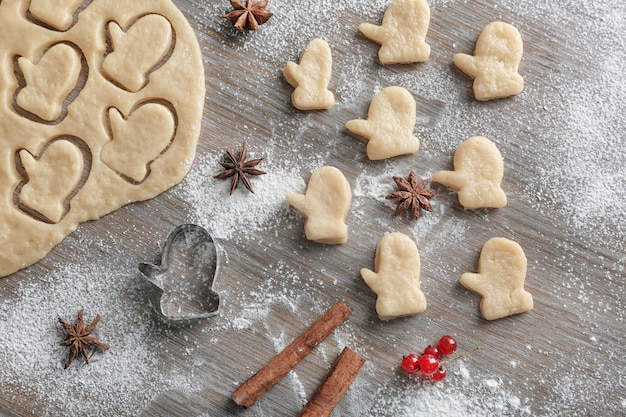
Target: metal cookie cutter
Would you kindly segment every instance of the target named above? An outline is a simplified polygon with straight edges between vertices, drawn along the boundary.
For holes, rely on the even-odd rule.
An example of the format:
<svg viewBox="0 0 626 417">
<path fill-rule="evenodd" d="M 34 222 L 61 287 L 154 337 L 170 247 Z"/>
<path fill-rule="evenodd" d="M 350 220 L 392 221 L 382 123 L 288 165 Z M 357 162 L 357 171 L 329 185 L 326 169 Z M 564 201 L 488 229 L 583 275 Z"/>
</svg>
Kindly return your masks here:
<svg viewBox="0 0 626 417">
<path fill-rule="evenodd" d="M 150 300 L 152 306 L 166 318 L 175 320 L 203 318 L 210 317 L 217 314 L 220 306 L 220 296 L 213 288 L 220 273 L 221 265 L 218 248 L 211 235 L 202 227 L 192 224 L 184 224 L 175 228 L 169 235 L 163 247 L 160 264 L 156 265 L 145 263 L 139 263 L 139 269 L 152 285 Z"/>
</svg>

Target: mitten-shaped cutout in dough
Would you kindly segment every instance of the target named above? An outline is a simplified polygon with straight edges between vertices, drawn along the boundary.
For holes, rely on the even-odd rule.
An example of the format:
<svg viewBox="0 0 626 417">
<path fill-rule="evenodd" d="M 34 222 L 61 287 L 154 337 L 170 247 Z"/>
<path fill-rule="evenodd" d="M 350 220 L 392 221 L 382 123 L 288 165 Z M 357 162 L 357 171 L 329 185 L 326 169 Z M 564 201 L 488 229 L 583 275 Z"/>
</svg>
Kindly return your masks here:
<svg viewBox="0 0 626 417">
<path fill-rule="evenodd" d="M 310 110 L 327 109 L 333 106 L 335 102 L 334 95 L 327 88 L 331 77 L 332 65 L 332 58 L 330 46 L 325 40 L 317 38 L 309 42 L 302 54 L 300 58 L 299 64 L 292 62 L 288 62 L 283 71 L 284 76 L 290 85 L 295 88 L 291 96 L 292 102 L 297 109 L 304 110 Z"/>
<path fill-rule="evenodd" d="M 381 26 L 367 23 L 360 24 L 359 30 L 368 38 L 381 45 L 378 56 L 382 64 L 410 63 L 425 62 L 430 56 L 430 47 L 425 41 L 430 21 L 430 8 L 425 0 L 396 0 L 386 9 Z"/>
<path fill-rule="evenodd" d="M 82 177 L 83 171 L 83 155 L 76 145 L 66 140 L 56 140 L 45 149 L 39 158 L 35 158 L 31 153 L 24 149 L 19 152 L 19 158 L 27 176 L 28 180 L 21 190 L 19 196 L 20 203 L 43 216 L 53 223 L 58 223 L 62 218 L 65 212 L 65 202 L 72 192 L 78 185 Z"/>
<path fill-rule="evenodd" d="M 501 22 L 492 22 L 485 27 L 477 40 L 474 55 L 460 54 L 455 54 L 454 62 L 457 67 L 474 79 L 473 86 L 475 99 L 483 101 L 511 96 L 521 93 L 524 85 L 523 78 L 518 74 L 518 69 L 523 53 L 523 43 L 519 31 L 512 25 Z"/>
<path fill-rule="evenodd" d="M 127 204 L 150 199 L 179 183 L 191 168 L 200 134 L 206 83 L 201 51 L 193 29 L 172 0 L 89 0 L 78 2 L 71 0 L 0 0 L 0 54 L 3 64 L 0 74 L 0 95 L 5 98 L 5 105 L 0 107 L 0 245 L 0 278 L 37 262 L 83 222 L 97 219 Z M 153 117 L 142 118 L 146 124 L 129 129 L 137 109 L 148 103 L 160 104 L 174 124 L 173 130 Z M 113 134 L 107 115 L 110 109 L 118 109 L 124 131 L 132 134 L 123 147 L 121 136 Z M 139 154 L 142 160 L 126 163 L 102 156 L 117 147 L 116 155 L 127 162 L 126 145 L 141 147 L 152 151 Z M 140 94 L 131 94 L 122 84 L 126 76 L 134 80 L 134 74 L 144 74 Z M 147 177 L 129 172 L 138 165 L 148 173 Z M 112 74 L 108 74 L 101 68 L 106 60 Z M 152 135 L 158 126 L 168 133 Z M 66 32 L 57 29 L 68 22 L 70 27 Z"/>
<path fill-rule="evenodd" d="M 363 267 L 360 272 L 362 277 L 366 283 L 377 295 L 376 310 L 381 320 L 388 320 L 403 316 L 413 315 L 421 313 L 426 309 L 427 304 L 425 296 L 421 290 L 420 273 L 421 264 L 419 251 L 412 239 L 401 233 L 395 232 L 386 235 L 382 238 L 377 247 L 375 261 L 375 272 Z"/>
<path fill-rule="evenodd" d="M 458 192 L 459 203 L 466 209 L 491 208 L 503 208 L 507 203 L 507 198 L 500 186 L 503 176 L 504 169 L 502 156 L 494 143 L 485 137 L 477 136 L 468 139 L 459 145 L 454 156 L 454 171 L 439 171 L 434 173 L 432 179 Z"/>
<path fill-rule="evenodd" d="M 61 115 L 63 104 L 68 95 L 76 86 L 81 69 L 81 56 L 75 49 L 65 43 L 59 43 L 49 48 L 37 63 L 33 63 L 23 56 L 18 59 L 18 64 L 27 85 L 19 91 L 16 99 L 17 105 L 21 108 L 47 121 L 54 121 Z"/>
<path fill-rule="evenodd" d="M 72 24 L 74 14 L 83 0 L 31 0 L 29 7 L 29 10 L 32 16 L 42 22 L 47 24 L 56 29 L 62 31 L 67 30 Z"/>
<path fill-rule="evenodd" d="M 310 179 L 304 195 L 291 193 L 286 196 L 288 203 L 297 209 L 306 217 L 305 228 L 306 239 L 322 243 L 335 244 L 346 243 L 348 232 L 345 222 L 350 206 L 352 197 L 350 184 L 341 171 L 334 167 L 326 166 L 314 172 Z"/>
<path fill-rule="evenodd" d="M 346 123 L 346 128 L 353 133 L 368 138 L 367 153 L 370 160 L 379 160 L 414 153 L 419 149 L 420 141 L 413 133 L 416 117 L 416 103 L 412 95 L 402 87 L 392 86 L 384 89 L 375 96 L 370 104 L 367 120 L 351 120 Z"/>
<path fill-rule="evenodd" d="M 115 108 L 109 109 L 109 117 L 111 126 L 112 140 L 103 146 L 101 154 L 102 161 L 110 168 L 123 176 L 131 182 L 140 183 L 148 176 L 148 167 L 167 147 L 174 136 L 175 130 L 175 121 L 171 111 L 166 106 L 155 103 L 148 103 L 138 107 L 127 119 Z M 150 141 L 138 140 L 143 137 L 150 138 Z"/>
<path fill-rule="evenodd" d="M 478 273 L 464 273 L 461 278 L 460 283 L 467 288 L 476 292 L 482 296 L 480 307 L 483 317 L 488 320 L 492 320 L 515 314 L 526 312 L 533 308 L 533 299 L 531 294 L 524 290 L 524 284 L 527 267 L 527 261 L 524 253 L 519 244 L 504 238 L 492 238 L 487 241 L 483 247 L 480 256 L 478 266 Z"/>
<path fill-rule="evenodd" d="M 132 92 L 137 92 L 145 85 L 149 72 L 165 57 L 169 50 L 173 39 L 171 25 L 165 17 L 153 13 L 142 17 L 130 26 L 126 32 L 115 22 L 110 22 L 108 26 L 112 44 L 113 52 L 106 56 L 102 66 L 103 72 L 115 82 Z"/>
</svg>

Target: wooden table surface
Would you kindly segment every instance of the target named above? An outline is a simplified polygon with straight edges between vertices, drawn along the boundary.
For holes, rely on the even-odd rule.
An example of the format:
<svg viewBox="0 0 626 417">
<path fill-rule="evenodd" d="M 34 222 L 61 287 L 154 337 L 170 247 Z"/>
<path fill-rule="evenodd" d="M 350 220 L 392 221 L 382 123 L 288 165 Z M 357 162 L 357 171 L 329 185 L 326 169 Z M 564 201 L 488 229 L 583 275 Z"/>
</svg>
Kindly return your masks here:
<svg viewBox="0 0 626 417">
<path fill-rule="evenodd" d="M 427 63 L 381 67 L 377 59 L 378 46 L 357 33 L 360 22 L 380 23 L 387 1 L 269 1 L 275 16 L 256 33 L 238 34 L 221 15 L 230 10 L 227 1 L 174 0 L 198 35 L 205 67 L 207 94 L 196 160 L 187 181 L 150 201 L 132 204 L 99 220 L 83 224 L 39 263 L 0 280 L 0 360 L 20 371 L 0 371 L 0 415 L 295 416 L 317 387 L 343 347 L 349 345 L 368 360 L 334 415 L 447 415 L 626 416 L 626 353 L 624 333 L 625 270 L 626 126 L 624 115 L 626 7 L 607 0 L 570 2 L 431 0 L 431 24 L 427 39 L 433 50 Z M 170 229 L 187 221 L 205 226 L 219 241 L 224 264 L 216 287 L 223 301 L 219 316 L 199 322 L 168 323 L 147 306 L 147 285 L 135 267 L 139 262 L 154 261 Z M 434 212 L 415 221 L 394 214 L 384 195 L 394 189 L 391 175 L 406 175 L 413 169 L 423 178 L 450 167 L 457 144 L 473 135 L 485 135 L 496 143 L 506 161 L 503 186 L 510 204 L 499 210 L 464 211 L 453 192 L 435 184 Z M 374 312 L 375 295 L 359 277 L 360 267 L 373 268 L 375 246 L 385 232 L 400 231 L 414 238 L 422 256 L 422 286 L 429 308 L 421 315 L 381 323 Z M 491 322 L 481 319 L 478 296 L 457 283 L 462 272 L 474 272 L 482 244 L 495 235 L 518 241 L 528 258 L 527 290 L 535 296 L 533 311 Z M 512 23 L 520 30 L 525 44 L 521 71 L 526 87 L 520 96 L 484 103 L 474 101 L 470 79 L 451 64 L 454 52 L 471 53 L 480 30 L 494 19 Z M 372 96 L 390 84 L 404 86 L 416 97 L 418 112 L 416 131 L 423 145 L 416 154 L 385 161 L 368 161 L 363 140 L 346 132 L 345 121 L 365 117 Z M 276 195 L 302 190 L 313 170 L 327 164 L 343 171 L 354 191 L 347 244 L 334 246 L 311 243 L 303 237 L 303 218 Z M 339 299 L 354 309 L 351 318 L 260 401 L 245 411 L 229 400 L 234 389 Z M 293 108 L 282 70 L 315 36 L 328 40 L 333 52 L 332 90 L 338 103 L 328 111 L 302 112 Z M 450 365 L 447 380 L 435 386 L 408 378 L 397 369 L 402 355 L 436 342 L 442 334 L 455 334 L 462 352 L 481 345 L 482 349 Z M 88 319 L 102 313 L 97 335 L 112 345 L 110 351 L 96 353 L 90 366 L 79 363 L 63 371 L 66 351 L 57 345 L 61 335 L 55 316 L 70 318 L 82 306 Z M 267 174 L 253 179 L 255 195 L 239 190 L 229 198 L 227 181 L 212 180 L 225 148 L 237 150 L 244 140 Z M 433 409 L 418 405 L 414 398 L 437 402 Z M 15 328 L 24 342 L 16 349 Z"/>
</svg>

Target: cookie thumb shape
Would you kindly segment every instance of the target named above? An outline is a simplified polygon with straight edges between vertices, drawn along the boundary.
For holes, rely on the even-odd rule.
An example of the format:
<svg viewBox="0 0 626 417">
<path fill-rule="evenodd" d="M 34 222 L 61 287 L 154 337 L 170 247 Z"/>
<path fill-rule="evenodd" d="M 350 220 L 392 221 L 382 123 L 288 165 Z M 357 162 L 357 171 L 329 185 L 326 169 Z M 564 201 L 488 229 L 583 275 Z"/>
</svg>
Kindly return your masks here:
<svg viewBox="0 0 626 417">
<path fill-rule="evenodd" d="M 373 289 L 378 286 L 379 276 L 377 273 L 367 268 L 362 268 L 360 271 L 361 276 L 365 282 L 369 287 Z"/>
<path fill-rule="evenodd" d="M 370 139 L 372 135 L 371 131 L 370 124 L 367 120 L 359 119 L 355 119 L 353 120 L 349 120 L 345 125 L 348 130 L 353 133 L 360 136 Z"/>
<path fill-rule="evenodd" d="M 307 209 L 306 196 L 302 194 L 290 193 L 286 197 L 288 203 L 295 208 L 305 216 L 307 216 L 308 211 Z"/>
<path fill-rule="evenodd" d="M 467 178 L 465 174 L 459 172 L 453 171 L 436 171 L 432 177 L 432 181 L 439 183 L 456 191 L 458 191 L 467 183 Z"/>
<path fill-rule="evenodd" d="M 28 151 L 24 149 L 22 149 L 19 153 L 19 157 L 21 161 L 21 163 L 26 172 L 31 172 L 35 171 L 35 167 L 37 162 L 35 158 Z"/>
<path fill-rule="evenodd" d="M 122 40 L 125 34 L 123 30 L 118 24 L 114 22 L 110 22 L 108 26 L 107 27 L 109 31 L 111 39 L 111 43 L 114 50 L 122 44 Z"/>
<path fill-rule="evenodd" d="M 462 274 L 460 279 L 460 283 L 465 287 L 469 289 L 473 289 L 476 288 L 475 291 L 479 292 L 483 290 L 478 286 L 482 282 L 482 278 L 480 274 L 467 272 Z"/>
<path fill-rule="evenodd" d="M 454 55 L 453 61 L 456 66 L 462 71 L 470 76 L 470 77 L 475 78 L 480 74 L 476 64 L 476 58 L 471 55 L 458 53 Z"/>
<path fill-rule="evenodd" d="M 34 78 L 40 74 L 35 74 L 36 65 L 26 58 L 24 57 L 18 57 L 18 66 L 21 71 L 22 72 L 27 84 L 33 83 Z"/>
<path fill-rule="evenodd" d="M 301 72 L 297 63 L 289 61 L 283 70 L 283 74 L 285 78 L 290 85 L 295 88 L 301 83 Z"/>
<path fill-rule="evenodd" d="M 384 32 L 385 34 L 384 27 L 368 23 L 363 23 L 359 25 L 359 31 L 366 37 L 379 44 L 383 44 Z"/>
</svg>

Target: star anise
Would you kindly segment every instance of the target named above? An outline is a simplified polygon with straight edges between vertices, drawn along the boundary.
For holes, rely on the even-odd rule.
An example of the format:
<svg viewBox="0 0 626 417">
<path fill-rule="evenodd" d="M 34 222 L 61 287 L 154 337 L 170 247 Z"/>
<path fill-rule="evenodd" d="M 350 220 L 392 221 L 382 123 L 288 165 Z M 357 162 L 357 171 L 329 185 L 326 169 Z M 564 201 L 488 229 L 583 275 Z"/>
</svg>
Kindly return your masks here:
<svg viewBox="0 0 626 417">
<path fill-rule="evenodd" d="M 419 218 L 422 208 L 432 213 L 433 209 L 428 199 L 434 195 L 436 191 L 432 189 L 425 189 L 431 179 L 426 179 L 420 182 L 416 174 L 411 170 L 407 180 L 401 177 L 395 176 L 393 178 L 397 186 L 398 190 L 387 195 L 386 199 L 397 201 L 398 205 L 395 211 L 395 215 L 399 215 L 410 210 L 413 220 Z"/>
<path fill-rule="evenodd" d="M 246 155 L 247 153 L 245 141 L 237 159 L 232 152 L 226 149 L 226 161 L 219 163 L 226 170 L 214 176 L 214 178 L 221 179 L 232 177 L 230 191 L 231 196 L 237 187 L 240 178 L 244 185 L 250 192 L 254 193 L 250 180 L 247 176 L 252 175 L 262 175 L 267 173 L 254 167 L 262 161 L 262 158 L 246 161 Z"/>
<path fill-rule="evenodd" d="M 257 30 L 259 25 L 266 23 L 274 14 L 265 10 L 269 0 L 246 0 L 246 5 L 245 6 L 237 0 L 229 0 L 234 10 L 223 16 L 233 24 L 235 28 L 241 31 L 250 30 Z"/>
<path fill-rule="evenodd" d="M 62 318 L 58 317 L 59 322 L 61 323 L 67 333 L 65 338 L 60 344 L 63 346 L 70 346 L 70 352 L 69 358 L 64 367 L 67 369 L 78 354 L 82 352 L 86 364 L 90 363 L 89 362 L 88 347 L 98 347 L 105 350 L 109 350 L 109 345 L 100 341 L 94 337 L 90 335 L 94 330 L 101 318 L 99 313 L 89 325 L 85 326 L 83 319 L 83 309 L 78 312 L 75 326 L 71 324 Z"/>
</svg>

